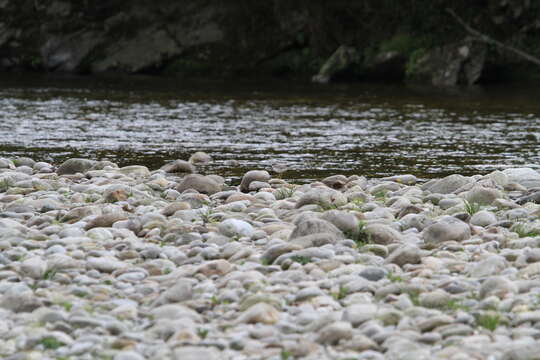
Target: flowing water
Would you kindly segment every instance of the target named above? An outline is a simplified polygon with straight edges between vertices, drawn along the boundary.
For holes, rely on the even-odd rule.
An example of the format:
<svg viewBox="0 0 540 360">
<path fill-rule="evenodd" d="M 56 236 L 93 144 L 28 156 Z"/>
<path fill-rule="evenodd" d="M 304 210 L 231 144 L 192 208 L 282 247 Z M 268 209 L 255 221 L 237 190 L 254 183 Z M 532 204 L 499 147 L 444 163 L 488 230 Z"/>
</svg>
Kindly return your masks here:
<svg viewBox="0 0 540 360">
<path fill-rule="evenodd" d="M 496 86 L 485 88 L 440 90 L 393 85 L 368 84 L 320 86 L 262 81 L 249 83 L 213 82 L 189 83 L 179 80 L 145 77 L 101 78 L 4 75 L 0 80 L 0 157 L 25 156 L 56 163 L 70 157 L 81 157 L 112 160 L 120 165 L 143 164 L 154 170 L 168 161 L 188 158 L 194 151 L 206 151 L 216 160 L 203 171 L 235 178 L 249 169 L 270 169 L 273 162 L 285 163 L 289 169 L 282 176 L 302 181 L 338 173 L 366 175 L 372 177 L 411 173 L 425 179 L 455 173 L 467 175 L 522 165 L 540 168 L 540 105 L 538 88 L 515 88 Z M 239 165 L 231 166 L 227 160 L 239 160 Z"/>
</svg>

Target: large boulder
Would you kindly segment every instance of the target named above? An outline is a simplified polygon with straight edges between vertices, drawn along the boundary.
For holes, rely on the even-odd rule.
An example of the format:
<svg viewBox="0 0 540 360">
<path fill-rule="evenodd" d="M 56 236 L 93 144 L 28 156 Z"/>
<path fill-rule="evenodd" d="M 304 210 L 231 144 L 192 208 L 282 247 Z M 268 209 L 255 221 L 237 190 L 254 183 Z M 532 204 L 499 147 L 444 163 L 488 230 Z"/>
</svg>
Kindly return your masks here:
<svg viewBox="0 0 540 360">
<path fill-rule="evenodd" d="M 360 57 L 358 51 L 354 48 L 349 46 L 341 45 L 323 65 L 320 69 L 318 74 L 312 77 L 312 81 L 318 83 L 322 83 L 324 84 L 330 82 L 333 77 L 338 73 L 348 68 L 352 65 L 358 63 Z"/>
<path fill-rule="evenodd" d="M 454 86 L 460 84 L 471 85 L 477 82 L 481 75 L 484 67 L 486 50 L 486 45 L 480 42 L 467 39 L 462 41 L 435 48 L 424 53 L 418 52 L 410 58 L 407 67 L 407 79 L 411 81 L 429 83 L 436 86 Z"/>
</svg>

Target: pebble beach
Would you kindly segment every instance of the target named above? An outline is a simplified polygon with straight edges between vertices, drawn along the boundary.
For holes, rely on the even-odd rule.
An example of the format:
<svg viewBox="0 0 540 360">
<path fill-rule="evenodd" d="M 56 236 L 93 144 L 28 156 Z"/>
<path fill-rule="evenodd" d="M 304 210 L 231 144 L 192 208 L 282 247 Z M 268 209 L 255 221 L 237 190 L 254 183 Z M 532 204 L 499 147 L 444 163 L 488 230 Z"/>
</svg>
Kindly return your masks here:
<svg viewBox="0 0 540 360">
<path fill-rule="evenodd" d="M 205 173 L 205 165 L 213 160 L 207 153 L 196 153 L 188 160 L 176 160 L 156 169 L 136 165 L 121 167 L 112 162 L 73 158 L 56 165 L 26 158 L 0 159 L 0 358 L 10 360 L 107 360 L 159 360 L 354 359 L 361 360 L 484 359 L 525 360 L 540 359 L 540 173 L 531 168 L 511 168 L 468 177 L 456 174 L 423 182 L 413 175 L 399 175 L 382 178 L 336 175 L 306 184 L 297 184 L 271 169 L 247 171 L 237 186 L 218 174 Z"/>
</svg>

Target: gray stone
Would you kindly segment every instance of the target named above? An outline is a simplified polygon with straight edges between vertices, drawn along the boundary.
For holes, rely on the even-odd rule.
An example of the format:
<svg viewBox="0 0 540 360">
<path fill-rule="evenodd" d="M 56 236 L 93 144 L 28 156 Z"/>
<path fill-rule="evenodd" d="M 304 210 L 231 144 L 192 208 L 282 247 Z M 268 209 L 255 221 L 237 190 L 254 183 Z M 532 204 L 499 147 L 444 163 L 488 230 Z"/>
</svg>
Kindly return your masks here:
<svg viewBox="0 0 540 360">
<path fill-rule="evenodd" d="M 481 300 L 490 296 L 496 296 L 502 299 L 513 294 L 517 294 L 519 289 L 516 284 L 512 281 L 504 277 L 500 276 L 492 276 L 485 280 L 482 284 L 479 293 Z"/>
<path fill-rule="evenodd" d="M 87 223 L 85 227 L 84 226 L 85 230 L 89 230 L 95 228 L 101 228 L 112 227 L 114 223 L 127 219 L 127 215 L 125 213 L 117 211 L 112 213 L 101 215 L 96 217 Z"/>
<path fill-rule="evenodd" d="M 161 169 L 162 170 L 168 173 L 194 173 L 195 171 L 195 167 L 189 162 L 182 160 L 175 160 L 162 166 Z"/>
<path fill-rule="evenodd" d="M 354 328 L 365 322 L 372 319 L 377 315 L 378 309 L 377 305 L 373 304 L 353 304 L 348 306 L 343 313 L 343 320 L 351 323 Z"/>
<path fill-rule="evenodd" d="M 375 244 L 386 245 L 393 243 L 400 242 L 402 237 L 400 233 L 391 227 L 387 225 L 379 223 L 368 224 L 364 229 L 365 234 L 366 233 L 368 241 Z"/>
<path fill-rule="evenodd" d="M 145 357 L 134 351 L 121 351 L 114 356 L 113 360 L 145 360 Z"/>
<path fill-rule="evenodd" d="M 160 296 L 156 302 L 157 304 L 162 305 L 169 303 L 173 303 L 185 301 L 191 299 L 193 295 L 192 290 L 192 285 L 190 281 L 181 279 L 181 280 L 177 281 L 173 286 L 169 288 L 162 294 Z"/>
<path fill-rule="evenodd" d="M 212 161 L 212 157 L 208 154 L 204 152 L 196 152 L 190 156 L 189 161 L 190 163 L 195 164 L 206 164 L 211 162 Z"/>
<path fill-rule="evenodd" d="M 219 231 L 224 235 L 229 237 L 240 236 L 238 237 L 246 236 L 248 237 L 252 235 L 254 231 L 253 226 L 245 221 L 236 219 L 227 219 L 220 223 L 218 226 Z"/>
<path fill-rule="evenodd" d="M 422 186 L 422 190 L 428 191 L 432 193 L 447 194 L 453 193 L 455 191 L 465 185 L 472 182 L 472 178 L 461 176 L 462 175 L 453 174 L 441 179 L 432 180 L 426 183 Z"/>
<path fill-rule="evenodd" d="M 56 171 L 58 175 L 66 175 L 78 173 L 84 173 L 89 170 L 91 170 L 95 163 L 96 162 L 91 160 L 85 159 L 76 158 L 72 158 L 67 160 L 63 163 L 60 166 Z"/>
<path fill-rule="evenodd" d="M 531 168 L 511 168 L 503 170 L 503 173 L 508 177 L 508 181 L 516 183 L 521 185 L 528 189 L 540 187 L 540 174 L 535 170 Z"/>
<path fill-rule="evenodd" d="M 512 345 L 510 349 L 506 350 L 501 358 L 503 360 L 540 360 L 540 342 L 534 340 L 534 342 L 526 344 Z"/>
<path fill-rule="evenodd" d="M 123 262 L 116 259 L 117 258 L 106 256 L 108 257 L 90 257 L 87 261 L 88 266 L 101 272 L 110 273 L 116 270 L 122 269 L 128 266 L 127 264 Z"/>
<path fill-rule="evenodd" d="M 497 198 L 501 198 L 502 194 L 499 190 L 491 188 L 479 187 L 474 187 L 463 195 L 468 202 L 472 204 L 474 203 L 482 205 L 491 205 Z"/>
<path fill-rule="evenodd" d="M 257 323 L 268 324 L 270 325 L 276 323 L 280 317 L 280 313 L 272 306 L 266 303 L 261 302 L 257 303 L 250 307 L 240 315 L 237 321 L 239 323 Z"/>
<path fill-rule="evenodd" d="M 498 274 L 503 270 L 508 267 L 508 263 L 502 256 L 496 255 L 491 255 L 475 263 L 471 263 L 467 270 L 467 271 L 471 277 L 481 278 L 486 277 L 492 276 Z"/>
<path fill-rule="evenodd" d="M 332 189 L 326 188 L 319 188 L 317 189 L 312 189 L 302 195 L 299 199 L 296 204 L 296 208 L 311 204 L 318 205 L 323 208 L 332 207 L 338 207 L 347 204 L 348 201 L 347 196 L 338 191 Z"/>
<path fill-rule="evenodd" d="M 290 241 L 311 235 L 317 235 L 326 237 L 330 243 L 334 242 L 341 239 L 345 238 L 342 232 L 336 227 L 332 224 L 326 221 L 319 219 L 311 217 L 302 217 L 297 221 L 294 229 L 289 238 Z"/>
<path fill-rule="evenodd" d="M 477 212 L 470 218 L 469 222 L 473 225 L 475 225 L 485 227 L 496 223 L 497 221 L 497 217 L 491 212 L 486 210 L 482 210 Z"/>
<path fill-rule="evenodd" d="M 321 219 L 325 220 L 331 223 L 344 233 L 350 236 L 357 235 L 359 229 L 358 226 L 359 222 L 357 218 L 352 214 L 348 212 L 344 211 L 336 210 L 325 211 L 321 216 Z"/>
<path fill-rule="evenodd" d="M 406 264 L 417 264 L 421 262 L 422 254 L 421 250 L 417 247 L 412 245 L 402 245 L 393 251 L 388 257 L 385 261 L 388 263 L 392 263 L 397 265 L 402 266 Z"/>
<path fill-rule="evenodd" d="M 242 178 L 240 186 L 240 191 L 245 192 L 249 191 L 249 187 L 252 182 L 255 181 L 265 182 L 269 180 L 271 178 L 269 173 L 267 171 L 261 170 L 254 170 L 246 172 Z"/>
<path fill-rule="evenodd" d="M 359 273 L 359 277 L 360 276 L 370 281 L 378 281 L 387 277 L 388 271 L 383 268 L 370 266 L 366 268 Z"/>
<path fill-rule="evenodd" d="M 469 239 L 471 235 L 471 233 L 469 225 L 454 217 L 450 216 L 444 216 L 435 223 L 429 226 L 423 230 L 422 234 L 425 244 L 431 246 L 437 246 L 443 242 L 452 241 L 461 241 Z"/>
<path fill-rule="evenodd" d="M 176 360 L 222 360 L 223 358 L 220 352 L 215 348 L 211 347 L 189 346 L 181 346 L 174 349 L 174 355 L 173 359 Z"/>
<path fill-rule="evenodd" d="M 351 324 L 345 321 L 339 321 L 328 325 L 322 328 L 319 332 L 316 339 L 317 343 L 334 345 L 343 340 L 347 340 L 351 339 L 353 334 Z"/>
<path fill-rule="evenodd" d="M 34 295 L 31 291 L 25 291 L 18 293 L 8 293 L 3 295 L 0 300 L 0 307 L 11 311 L 16 313 L 25 312 L 31 312 L 38 308 L 42 306 L 41 300 Z"/>
<path fill-rule="evenodd" d="M 294 251 L 302 249 L 303 247 L 295 244 L 287 243 L 283 243 L 281 244 L 277 244 L 270 247 L 265 251 L 261 257 L 262 260 L 269 264 L 273 263 L 275 259 L 284 254 L 290 253 Z"/>
<path fill-rule="evenodd" d="M 189 189 L 193 189 L 199 192 L 204 194 L 211 195 L 220 191 L 221 190 L 221 186 L 209 177 L 197 174 L 190 174 L 185 177 L 182 181 L 175 189 L 180 192 L 182 192 Z"/>
<path fill-rule="evenodd" d="M 47 262 L 39 257 L 35 256 L 24 260 L 21 264 L 21 269 L 22 273 L 34 279 L 41 279 L 45 273 L 47 269 Z"/>
</svg>

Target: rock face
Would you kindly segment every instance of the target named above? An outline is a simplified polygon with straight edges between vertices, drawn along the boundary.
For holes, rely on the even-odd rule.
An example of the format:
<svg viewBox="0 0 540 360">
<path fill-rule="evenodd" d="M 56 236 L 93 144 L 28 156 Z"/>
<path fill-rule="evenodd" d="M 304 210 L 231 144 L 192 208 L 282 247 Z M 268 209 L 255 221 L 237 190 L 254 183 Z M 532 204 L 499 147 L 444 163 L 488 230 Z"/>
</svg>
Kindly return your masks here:
<svg viewBox="0 0 540 360">
<path fill-rule="evenodd" d="M 487 49 L 484 43 L 465 40 L 460 42 L 446 45 L 442 47 L 436 48 L 415 59 L 411 59 L 412 63 L 409 67 L 407 75 L 408 80 L 427 82 L 437 86 L 451 86 L 460 84 L 471 85 L 477 82 L 483 71 Z"/>
<path fill-rule="evenodd" d="M 324 64 L 319 71 L 317 75 L 313 76 L 312 81 L 318 83 L 327 83 L 338 73 L 346 69 L 352 65 L 358 63 L 360 57 L 357 50 L 354 48 L 349 46 L 341 45 Z"/>
</svg>

